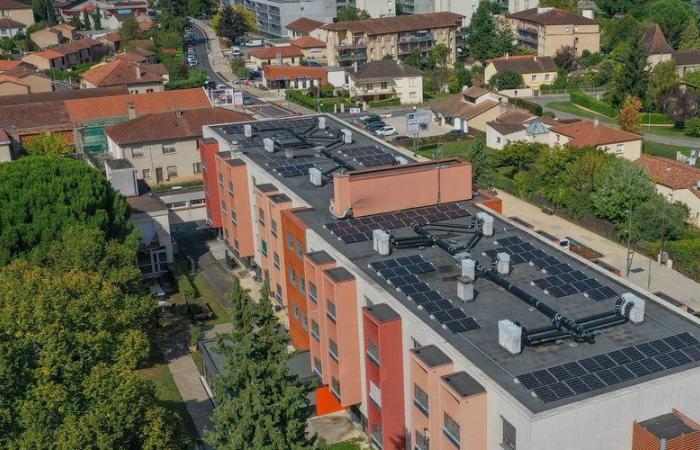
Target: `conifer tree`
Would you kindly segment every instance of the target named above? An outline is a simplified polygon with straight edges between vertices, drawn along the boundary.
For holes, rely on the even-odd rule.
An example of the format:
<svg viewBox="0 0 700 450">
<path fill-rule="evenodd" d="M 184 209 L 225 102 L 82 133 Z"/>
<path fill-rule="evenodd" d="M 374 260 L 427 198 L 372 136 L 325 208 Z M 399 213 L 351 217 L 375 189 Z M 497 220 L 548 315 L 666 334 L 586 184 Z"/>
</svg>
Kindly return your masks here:
<svg viewBox="0 0 700 450">
<path fill-rule="evenodd" d="M 679 50 L 695 50 L 700 49 L 700 34 L 696 23 L 694 19 L 690 19 L 681 35 L 680 39 Z"/>
<path fill-rule="evenodd" d="M 612 81 L 612 88 L 609 92 L 609 100 L 615 107 L 620 107 L 627 97 L 631 96 L 643 99 L 647 97 L 647 90 L 649 74 L 646 69 L 647 65 L 647 54 L 641 43 L 641 35 L 630 40 L 628 49 L 622 56 L 619 64 Z"/>
</svg>

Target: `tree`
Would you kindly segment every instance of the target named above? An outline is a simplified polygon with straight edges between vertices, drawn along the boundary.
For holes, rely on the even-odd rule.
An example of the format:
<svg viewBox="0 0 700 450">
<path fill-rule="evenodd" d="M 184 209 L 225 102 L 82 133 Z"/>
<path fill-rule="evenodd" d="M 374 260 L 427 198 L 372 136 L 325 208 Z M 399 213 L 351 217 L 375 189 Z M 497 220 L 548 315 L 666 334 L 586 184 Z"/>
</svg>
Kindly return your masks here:
<svg viewBox="0 0 700 450">
<path fill-rule="evenodd" d="M 395 12 L 396 16 L 405 15 L 406 15 L 406 13 L 401 2 L 401 0 L 395 0 Z"/>
<path fill-rule="evenodd" d="M 453 94 L 461 92 L 464 86 L 468 86 L 472 85 L 472 75 L 471 71 L 465 68 L 464 65 L 457 65 L 453 74 L 449 77 L 448 82 L 448 88 L 449 92 Z"/>
<path fill-rule="evenodd" d="M 686 71 L 686 72 L 683 77 L 683 80 L 687 81 L 689 83 L 693 84 L 697 86 L 700 86 L 700 70 L 689 70 L 691 71 Z"/>
<path fill-rule="evenodd" d="M 693 19 L 687 21 L 686 27 L 681 34 L 680 39 L 679 50 L 695 50 L 700 49 L 700 34 L 696 21 Z"/>
<path fill-rule="evenodd" d="M 122 26 L 120 30 L 120 34 L 122 42 L 127 43 L 132 40 L 138 39 L 140 37 L 141 33 L 138 22 L 134 16 L 129 16 L 122 22 Z"/>
<path fill-rule="evenodd" d="M 210 23 L 212 27 L 218 36 L 220 33 L 220 28 L 223 17 L 223 7 L 219 6 L 216 11 L 214 15 L 212 17 Z"/>
<path fill-rule="evenodd" d="M 28 143 L 24 144 L 25 150 L 31 155 L 58 155 L 70 153 L 72 151 L 63 135 L 55 133 L 44 132 L 32 138 Z"/>
<path fill-rule="evenodd" d="M 444 67 L 447 65 L 448 59 L 450 55 L 450 49 L 444 44 L 440 43 L 435 46 L 430 53 L 430 57 L 436 66 L 440 67 Z"/>
<path fill-rule="evenodd" d="M 665 106 L 665 110 L 670 117 L 678 124 L 683 124 L 688 120 L 696 116 L 700 111 L 700 95 L 690 91 L 681 89 L 680 86 L 677 86 L 669 92 L 662 96 L 660 103 Z"/>
<path fill-rule="evenodd" d="M 672 91 L 678 85 L 680 80 L 674 60 L 669 60 L 657 64 L 652 70 L 649 76 L 649 84 L 648 91 L 650 103 L 663 111 L 665 106 L 662 101 L 666 94 Z"/>
<path fill-rule="evenodd" d="M 371 17 L 367 11 L 348 5 L 341 8 L 337 15 L 337 22 L 352 21 L 370 19 Z"/>
<path fill-rule="evenodd" d="M 538 143 L 532 143 L 524 141 L 516 141 L 507 144 L 496 156 L 498 166 L 512 166 L 516 172 L 523 171 L 528 166 L 535 162 L 543 147 L 543 145 Z"/>
<path fill-rule="evenodd" d="M 495 52 L 499 51 L 496 49 L 497 29 L 492 17 L 491 8 L 487 2 L 481 2 L 473 15 L 469 26 L 465 28 L 466 39 L 470 52 L 470 56 L 480 61 L 484 61 L 497 56 L 503 55 Z"/>
<path fill-rule="evenodd" d="M 82 24 L 82 28 L 86 30 L 91 30 L 92 28 L 91 22 L 89 13 L 85 10 L 83 12 Z"/>
<path fill-rule="evenodd" d="M 700 137 L 700 117 L 694 117 L 689 119 L 685 122 L 684 133 L 689 136 L 694 137 Z"/>
<path fill-rule="evenodd" d="M 489 81 L 489 85 L 493 88 L 497 90 L 516 89 L 520 88 L 524 86 L 523 77 L 519 73 L 512 71 L 506 71 L 497 73 L 491 77 Z"/>
<path fill-rule="evenodd" d="M 621 109 L 616 119 L 622 130 L 634 133 L 638 133 L 641 127 L 642 117 L 640 111 L 642 104 L 640 100 L 636 97 L 628 96 L 625 100 Z"/>
<path fill-rule="evenodd" d="M 237 35 L 236 26 L 234 18 L 235 14 L 233 7 L 229 5 L 223 8 L 220 23 L 218 28 L 218 32 L 219 36 L 225 37 L 233 40 Z"/>
<path fill-rule="evenodd" d="M 574 49 L 570 46 L 566 46 L 559 48 L 556 53 L 554 59 L 554 63 L 559 69 L 568 73 L 574 71 L 578 66 L 577 62 L 576 53 Z"/>
<path fill-rule="evenodd" d="M 617 14 L 626 15 L 629 11 L 635 15 L 641 14 L 646 0 L 595 0 L 596 5 L 603 13 L 607 17 L 611 17 Z"/>
<path fill-rule="evenodd" d="M 679 202 L 671 203 L 661 194 L 656 193 L 638 207 L 633 213 L 633 236 L 648 241 L 656 241 L 677 240 L 683 237 L 686 227 L 686 223 L 689 217 L 689 211 L 686 205 Z"/>
<path fill-rule="evenodd" d="M 494 164 L 492 156 L 490 152 L 487 148 L 483 140 L 479 139 L 474 142 L 473 145 L 467 147 L 464 155 L 464 159 L 470 162 L 472 166 L 472 175 L 474 187 L 480 189 L 492 189 L 493 185 L 493 176 Z"/>
<path fill-rule="evenodd" d="M 637 36 L 642 32 L 642 26 L 638 20 L 632 15 L 625 15 L 624 17 L 611 19 L 603 23 L 601 27 L 603 32 L 601 38 L 601 46 L 604 52 L 609 53 L 620 44 L 624 42 L 628 42 Z"/>
<path fill-rule="evenodd" d="M 207 16 L 211 13 L 213 6 L 211 1 L 207 0 L 187 0 L 187 9 L 189 15 L 198 18 L 203 18 Z"/>
<path fill-rule="evenodd" d="M 245 32 L 252 32 L 254 33 L 259 31 L 259 26 L 254 13 L 246 8 L 243 6 L 245 5 L 238 3 L 235 8 L 235 13 L 242 18 L 245 24 Z"/>
<path fill-rule="evenodd" d="M 542 0 L 538 3 L 540 7 L 551 7 L 559 9 L 571 11 L 575 11 L 577 6 L 575 0 Z"/>
<path fill-rule="evenodd" d="M 405 58 L 404 63 L 410 66 L 421 69 L 422 65 L 422 57 L 420 49 L 414 47 L 410 53 L 408 57 Z"/>
<path fill-rule="evenodd" d="M 57 23 L 56 18 L 55 10 L 53 4 L 51 0 L 32 0 L 31 4 L 34 16 L 36 22 L 44 22 L 49 25 L 53 25 Z"/>
<path fill-rule="evenodd" d="M 646 98 L 648 77 L 648 73 L 646 69 L 647 63 L 647 55 L 641 43 L 641 35 L 631 40 L 630 44 L 625 50 L 621 56 L 613 76 L 612 87 L 608 94 L 608 99 L 615 107 L 619 107 L 628 96 L 632 96 L 642 99 Z"/>
<path fill-rule="evenodd" d="M 595 189 L 591 196 L 596 215 L 616 223 L 623 221 L 627 216 L 627 211 L 633 211 L 641 204 L 649 199 L 654 193 L 654 185 L 649 179 L 647 172 L 641 167 L 625 159 L 619 158 L 612 158 L 607 160 L 605 164 L 597 173 L 595 183 Z"/>
<path fill-rule="evenodd" d="M 683 0 L 659 0 L 654 2 L 649 3 L 647 7 L 647 17 L 657 23 L 661 28 L 670 43 L 674 48 L 678 48 L 681 41 L 681 36 L 691 20 L 694 23 L 698 20 L 693 6 L 689 3 Z"/>
<path fill-rule="evenodd" d="M 100 11 L 98 10 L 90 17 L 92 17 L 93 27 L 96 30 L 101 30 L 102 28 Z"/>
<path fill-rule="evenodd" d="M 83 28 L 83 24 L 80 20 L 78 16 L 72 16 L 69 22 L 70 25 L 74 27 L 78 30 L 80 30 Z"/>
</svg>

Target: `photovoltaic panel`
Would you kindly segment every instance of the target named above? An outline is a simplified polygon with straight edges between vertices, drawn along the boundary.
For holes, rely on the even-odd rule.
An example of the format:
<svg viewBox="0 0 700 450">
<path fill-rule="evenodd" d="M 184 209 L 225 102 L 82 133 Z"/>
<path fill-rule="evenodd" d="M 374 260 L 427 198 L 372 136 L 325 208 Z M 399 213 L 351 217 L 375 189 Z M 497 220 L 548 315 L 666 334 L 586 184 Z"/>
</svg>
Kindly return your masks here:
<svg viewBox="0 0 700 450">
<path fill-rule="evenodd" d="M 274 169 L 273 170 L 283 177 L 288 177 L 307 176 L 310 168 L 317 167 L 312 163 L 303 163 L 301 164 L 297 164 L 281 166 Z"/>
</svg>

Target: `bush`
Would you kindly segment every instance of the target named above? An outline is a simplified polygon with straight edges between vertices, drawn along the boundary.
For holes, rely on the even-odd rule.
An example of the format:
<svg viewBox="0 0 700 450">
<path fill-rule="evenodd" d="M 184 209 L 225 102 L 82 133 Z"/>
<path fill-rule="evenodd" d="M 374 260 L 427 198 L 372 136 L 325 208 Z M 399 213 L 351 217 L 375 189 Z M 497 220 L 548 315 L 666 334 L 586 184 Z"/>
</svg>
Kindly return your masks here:
<svg viewBox="0 0 700 450">
<path fill-rule="evenodd" d="M 396 97 L 392 98 L 387 98 L 389 99 L 370 101 L 368 106 L 373 107 L 394 106 L 400 105 L 400 98 Z"/>
<path fill-rule="evenodd" d="M 617 116 L 618 110 L 606 103 L 598 100 L 582 92 L 570 92 L 570 101 L 575 104 L 609 117 L 613 118 Z"/>
<path fill-rule="evenodd" d="M 527 110 L 538 116 L 543 116 L 543 110 L 541 105 L 519 98 L 509 98 L 508 102 L 514 105 Z"/>
<path fill-rule="evenodd" d="M 189 329 L 189 345 L 193 347 L 197 345 L 202 336 L 202 332 L 200 327 L 197 325 L 191 325 Z"/>
<path fill-rule="evenodd" d="M 700 117 L 695 117 L 686 121 L 684 131 L 686 135 L 696 137 L 700 137 Z"/>
<path fill-rule="evenodd" d="M 664 246 L 664 250 L 669 253 L 669 257 L 674 263 L 673 267 L 680 272 L 696 280 L 700 280 L 700 239 L 686 239 L 688 240 L 667 241 Z M 658 255 L 660 248 L 660 243 L 659 242 L 649 243 L 644 247 L 652 255 Z"/>
<path fill-rule="evenodd" d="M 196 290 L 193 285 L 189 279 L 186 275 L 181 275 L 178 279 L 178 287 L 181 297 L 187 302 L 194 300 L 197 296 Z"/>
<path fill-rule="evenodd" d="M 344 103 L 349 106 L 351 104 L 339 98 L 317 99 L 314 97 L 310 96 L 303 90 L 288 90 L 286 92 L 286 96 L 287 100 L 292 101 L 313 110 L 319 109 L 323 112 L 334 112 L 334 106 L 337 105 L 339 110 L 339 104 Z"/>
</svg>

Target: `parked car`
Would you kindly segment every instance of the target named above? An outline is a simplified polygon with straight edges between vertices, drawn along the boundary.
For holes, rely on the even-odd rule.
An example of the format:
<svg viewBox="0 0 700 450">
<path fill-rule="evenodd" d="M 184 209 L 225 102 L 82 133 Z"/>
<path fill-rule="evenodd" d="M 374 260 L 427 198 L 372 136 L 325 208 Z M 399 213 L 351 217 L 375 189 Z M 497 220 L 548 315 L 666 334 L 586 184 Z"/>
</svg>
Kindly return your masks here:
<svg viewBox="0 0 700 450">
<path fill-rule="evenodd" d="M 322 65 L 315 61 L 307 61 L 307 66 L 312 67 L 322 67 L 320 66 Z"/>
<path fill-rule="evenodd" d="M 188 65 L 192 67 L 192 66 L 196 66 L 198 62 L 196 57 L 192 55 L 193 56 L 188 57 Z"/>
<path fill-rule="evenodd" d="M 206 88 L 210 90 L 216 89 L 217 85 L 217 83 L 216 82 L 212 80 L 207 80 L 209 81 L 205 82 L 205 88 Z"/>
<path fill-rule="evenodd" d="M 371 132 L 375 132 L 374 131 L 384 127 L 388 126 L 385 122 L 381 121 L 376 121 L 366 126 L 366 129 Z"/>
<path fill-rule="evenodd" d="M 228 88 L 228 86 L 224 84 L 218 84 L 217 86 L 216 84 L 216 89 L 219 90 L 229 89 Z"/>
<path fill-rule="evenodd" d="M 391 136 L 397 133 L 397 130 L 392 126 L 385 126 L 374 131 L 375 134 L 379 136 Z"/>
<path fill-rule="evenodd" d="M 244 97 L 243 100 L 243 104 L 246 106 L 251 106 L 255 104 L 253 100 L 252 99 L 248 97 Z"/>
<path fill-rule="evenodd" d="M 263 40 L 259 39 L 253 39 L 245 42 L 243 45 L 249 47 L 258 47 L 263 46 Z"/>
<path fill-rule="evenodd" d="M 366 125 L 370 123 L 381 119 L 380 118 L 379 116 L 375 114 L 368 114 L 370 115 L 362 116 L 359 118 L 362 123 Z"/>
</svg>

